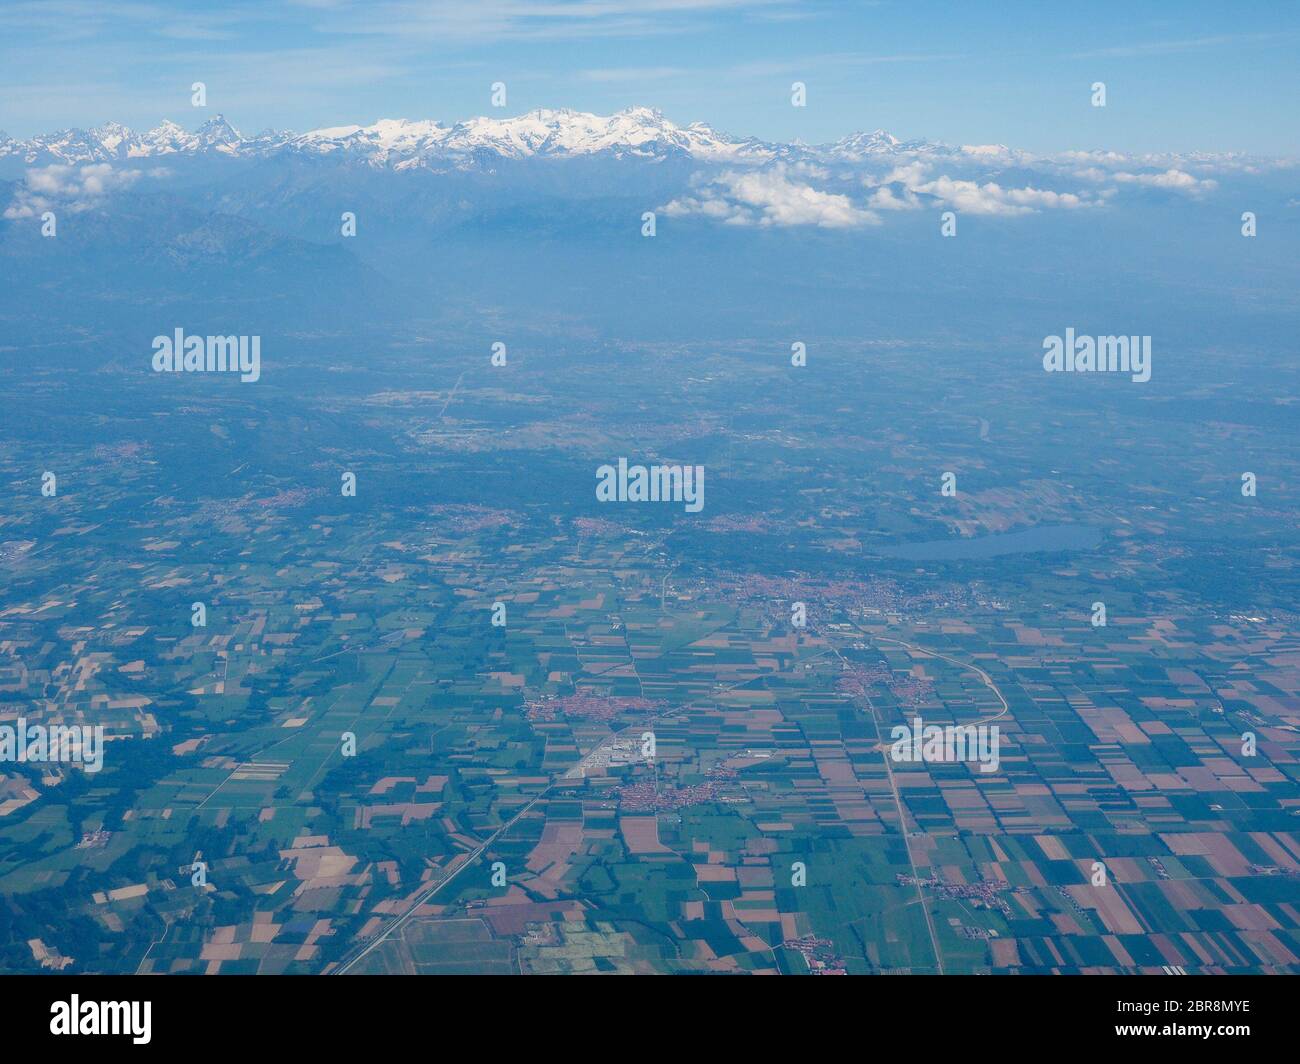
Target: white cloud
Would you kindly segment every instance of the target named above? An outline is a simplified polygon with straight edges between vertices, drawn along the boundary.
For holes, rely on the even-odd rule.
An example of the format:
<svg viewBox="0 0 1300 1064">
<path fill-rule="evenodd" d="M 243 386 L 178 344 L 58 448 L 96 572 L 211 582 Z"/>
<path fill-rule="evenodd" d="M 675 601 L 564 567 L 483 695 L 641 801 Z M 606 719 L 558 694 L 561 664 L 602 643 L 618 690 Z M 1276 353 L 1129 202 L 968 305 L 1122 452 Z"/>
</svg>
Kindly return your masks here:
<svg viewBox="0 0 1300 1064">
<path fill-rule="evenodd" d="M 930 182 L 917 186 L 914 191 L 935 196 L 945 204 L 965 213 L 999 215 L 1015 215 L 1035 212 L 1040 209 L 1072 209 L 1086 206 L 1088 202 L 1076 194 L 1037 189 L 1030 186 L 1022 188 L 1005 188 L 994 182 L 983 183 L 941 176 Z"/>
<path fill-rule="evenodd" d="M 848 228 L 880 223 L 877 215 L 854 204 L 846 195 L 821 191 L 808 184 L 791 180 L 783 165 L 766 170 L 747 172 L 726 171 L 701 184 L 695 195 L 679 197 L 661 208 L 667 216 L 676 217 L 698 214 L 728 224 L 742 226 L 788 226 L 811 225 L 823 228 Z"/>
<path fill-rule="evenodd" d="M 1013 150 L 1003 144 L 986 144 L 982 145 L 961 145 L 960 150 L 962 154 L 984 163 L 1009 163 L 1028 159 L 1027 153 Z"/>
<path fill-rule="evenodd" d="M 137 170 L 116 170 L 109 162 L 76 166 L 59 164 L 28 170 L 11 203 L 2 216 L 8 219 L 30 218 L 52 209 L 75 213 L 90 209 L 109 194 L 131 187 L 147 173 Z M 166 171 L 156 170 L 148 172 L 147 176 L 159 176 Z"/>
<path fill-rule="evenodd" d="M 1199 179 L 1183 171 L 1175 169 L 1169 169 L 1161 173 L 1147 174 L 1139 174 L 1121 171 L 1109 175 L 1117 182 L 1185 192 L 1193 195 L 1212 190 L 1217 187 L 1217 182 L 1212 179 Z"/>
<path fill-rule="evenodd" d="M 1217 188 L 1217 182 L 1210 178 L 1199 178 L 1183 170 L 1173 167 L 1160 172 L 1139 173 L 1123 170 L 1109 170 L 1096 166 L 1089 166 L 1069 171 L 1070 175 L 1078 179 L 1098 183 L 1110 182 L 1162 189 L 1197 195 Z"/>
<path fill-rule="evenodd" d="M 896 166 L 886 174 L 880 183 L 887 184 L 901 183 L 907 188 L 911 189 L 923 182 L 929 169 L 929 164 L 919 161 Z"/>
<path fill-rule="evenodd" d="M 1042 163 L 1068 176 L 1100 184 L 1110 182 L 1170 190 L 1196 195 L 1216 189 L 1217 182 L 1207 175 L 1257 174 L 1294 165 L 1294 160 L 1266 159 L 1236 154 L 1179 153 L 1155 153 L 1129 155 L 1113 152 L 1089 152 L 1077 151 L 1042 157 Z"/>
<path fill-rule="evenodd" d="M 920 209 L 923 205 L 919 198 L 907 188 L 903 188 L 901 196 L 896 194 L 889 185 L 881 185 L 874 190 L 868 201 L 868 206 L 874 209 L 883 210 L 909 210 Z"/>
<path fill-rule="evenodd" d="M 895 167 L 880 180 L 867 179 L 867 184 L 875 188 L 868 204 L 873 208 L 884 210 L 920 209 L 924 204 L 920 196 L 931 196 L 942 204 L 966 213 L 1009 216 L 1031 213 L 1044 209 L 1073 209 L 1090 205 L 1092 201 L 1071 193 L 1062 193 L 1028 186 L 1023 188 L 1006 188 L 994 182 L 979 183 L 973 180 L 958 179 L 944 175 L 928 179 L 929 163 L 917 161 Z M 901 192 L 895 192 L 894 186 L 901 186 Z"/>
</svg>

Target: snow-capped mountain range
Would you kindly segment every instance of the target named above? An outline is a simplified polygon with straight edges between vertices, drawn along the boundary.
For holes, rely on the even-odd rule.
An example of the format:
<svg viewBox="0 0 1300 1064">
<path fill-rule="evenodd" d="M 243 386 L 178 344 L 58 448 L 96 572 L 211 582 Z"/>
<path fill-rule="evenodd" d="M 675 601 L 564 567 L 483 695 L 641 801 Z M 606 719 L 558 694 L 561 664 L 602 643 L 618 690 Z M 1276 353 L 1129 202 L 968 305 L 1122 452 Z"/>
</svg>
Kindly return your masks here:
<svg viewBox="0 0 1300 1064">
<path fill-rule="evenodd" d="M 477 159 L 598 156 L 661 159 L 675 156 L 716 163 L 811 159 L 854 159 L 900 151 L 925 151 L 927 142 L 904 143 L 882 130 L 855 134 L 828 145 L 781 144 L 728 136 L 701 122 L 679 127 L 655 109 L 636 107 L 605 116 L 565 109 L 534 111 L 512 118 L 478 117 L 446 126 L 432 120 L 384 119 L 371 125 L 324 128 L 300 134 L 270 130 L 246 137 L 219 114 L 191 132 L 170 121 L 142 133 L 113 122 L 90 130 L 70 129 L 19 140 L 0 133 L 0 157 L 16 158 L 29 165 L 111 163 L 213 153 L 234 157 L 254 157 L 287 154 L 337 157 L 376 167 L 401 169 Z"/>
</svg>

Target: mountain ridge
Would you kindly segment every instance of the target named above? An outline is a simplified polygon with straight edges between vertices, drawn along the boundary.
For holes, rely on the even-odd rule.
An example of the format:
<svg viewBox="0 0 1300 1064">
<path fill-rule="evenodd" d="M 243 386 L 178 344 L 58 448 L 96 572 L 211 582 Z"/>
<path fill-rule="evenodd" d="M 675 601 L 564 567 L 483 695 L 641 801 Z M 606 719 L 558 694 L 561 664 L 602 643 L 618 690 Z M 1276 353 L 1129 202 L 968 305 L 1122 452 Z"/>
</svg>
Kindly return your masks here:
<svg viewBox="0 0 1300 1064">
<path fill-rule="evenodd" d="M 768 162 L 800 158 L 854 159 L 866 155 L 940 147 L 925 141 L 904 142 L 884 131 L 856 132 L 829 144 L 809 145 L 732 137 L 701 121 L 680 127 L 654 108 L 631 107 L 606 116 L 564 108 L 541 108 L 513 117 L 499 119 L 481 116 L 446 125 L 431 119 L 380 119 L 368 126 L 344 125 L 306 131 L 270 130 L 249 137 L 242 134 L 220 113 L 190 132 L 169 119 L 146 131 L 135 131 L 115 121 L 87 129 L 71 128 L 15 140 L 0 133 L 0 157 L 18 158 L 29 164 L 78 164 L 109 163 L 215 153 L 236 157 L 262 157 L 286 154 L 345 157 L 367 165 L 399 169 L 441 161 L 490 157 L 511 158 L 605 156 L 656 159 L 678 156 L 714 163 Z"/>
</svg>

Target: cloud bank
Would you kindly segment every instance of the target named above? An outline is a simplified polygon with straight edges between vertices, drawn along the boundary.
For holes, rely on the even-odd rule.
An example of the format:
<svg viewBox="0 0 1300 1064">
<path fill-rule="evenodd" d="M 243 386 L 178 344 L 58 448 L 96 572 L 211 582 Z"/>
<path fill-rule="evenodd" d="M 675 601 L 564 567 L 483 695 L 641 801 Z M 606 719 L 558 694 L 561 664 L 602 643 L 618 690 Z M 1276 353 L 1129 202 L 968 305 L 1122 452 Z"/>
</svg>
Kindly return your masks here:
<svg viewBox="0 0 1300 1064">
<path fill-rule="evenodd" d="M 56 164 L 28 170 L 12 201 L 2 214 L 5 219 L 20 219 L 36 217 L 48 210 L 76 213 L 95 208 L 110 194 L 129 188 L 146 176 L 158 176 L 164 171 L 118 170 L 108 163 L 77 165 Z"/>
<path fill-rule="evenodd" d="M 792 178 L 790 169 L 781 164 L 769 169 L 743 172 L 729 170 L 697 183 L 696 194 L 675 199 L 660 209 L 669 217 L 700 215 L 731 225 L 745 226 L 780 227 L 807 225 L 831 229 L 842 229 L 879 224 L 879 216 L 855 204 L 847 195 L 818 190 L 810 184 Z"/>
</svg>

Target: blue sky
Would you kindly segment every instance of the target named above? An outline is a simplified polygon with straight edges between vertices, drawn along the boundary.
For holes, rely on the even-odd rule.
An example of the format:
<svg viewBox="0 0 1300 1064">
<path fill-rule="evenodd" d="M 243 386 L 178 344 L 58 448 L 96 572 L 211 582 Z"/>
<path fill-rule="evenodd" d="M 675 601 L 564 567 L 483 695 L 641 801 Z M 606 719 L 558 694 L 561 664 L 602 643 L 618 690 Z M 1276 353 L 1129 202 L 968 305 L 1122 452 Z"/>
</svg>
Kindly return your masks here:
<svg viewBox="0 0 1300 1064">
<path fill-rule="evenodd" d="M 656 106 L 679 123 L 701 120 L 736 134 L 819 143 L 864 128 L 960 143 L 1000 143 L 1037 151 L 1100 147 L 1123 151 L 1242 151 L 1300 156 L 1300 5 L 1289 3 L 932 3 L 928 2 L 834 3 L 776 0 L 432 0 L 156 3 L 108 0 L 0 3 L 0 128 L 16 136 L 113 120 L 147 128 L 168 117 L 191 129 L 219 110 L 244 131 L 371 122 L 382 117 L 435 118 L 446 123 L 478 114 L 509 115 L 540 107 L 568 107 L 605 113 L 632 105 Z M 508 85 L 508 108 L 489 107 L 490 84 L 499 79 Z M 190 84 L 198 79 L 208 86 L 208 109 L 190 107 Z M 1108 107 L 1089 106 L 1089 86 L 1098 79 L 1107 83 Z M 808 107 L 790 107 L 790 82 L 808 84 Z"/>
</svg>

